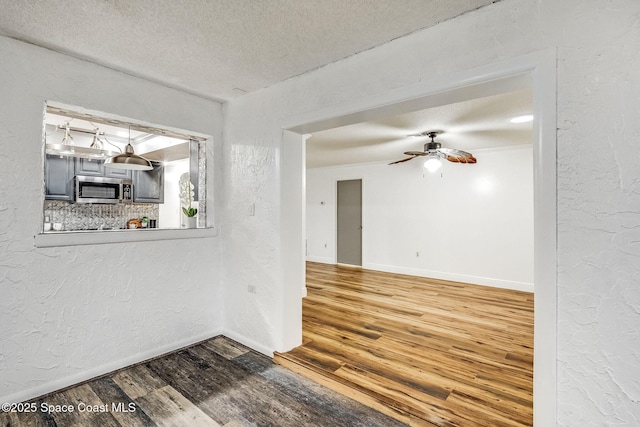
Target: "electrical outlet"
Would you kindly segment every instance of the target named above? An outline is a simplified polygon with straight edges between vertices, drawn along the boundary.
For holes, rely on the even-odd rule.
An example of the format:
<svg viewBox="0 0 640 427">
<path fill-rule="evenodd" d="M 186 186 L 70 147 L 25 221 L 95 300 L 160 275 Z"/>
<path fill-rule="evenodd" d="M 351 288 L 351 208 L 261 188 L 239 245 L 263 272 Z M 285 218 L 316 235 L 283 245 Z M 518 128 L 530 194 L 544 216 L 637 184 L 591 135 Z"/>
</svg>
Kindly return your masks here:
<svg viewBox="0 0 640 427">
<path fill-rule="evenodd" d="M 419 258 L 420 254 L 417 250 L 416 255 L 417 258 L 418 256 Z"/>
<path fill-rule="evenodd" d="M 248 292 L 254 294 L 256 294 L 256 286 L 254 285 L 248 285 Z"/>
</svg>

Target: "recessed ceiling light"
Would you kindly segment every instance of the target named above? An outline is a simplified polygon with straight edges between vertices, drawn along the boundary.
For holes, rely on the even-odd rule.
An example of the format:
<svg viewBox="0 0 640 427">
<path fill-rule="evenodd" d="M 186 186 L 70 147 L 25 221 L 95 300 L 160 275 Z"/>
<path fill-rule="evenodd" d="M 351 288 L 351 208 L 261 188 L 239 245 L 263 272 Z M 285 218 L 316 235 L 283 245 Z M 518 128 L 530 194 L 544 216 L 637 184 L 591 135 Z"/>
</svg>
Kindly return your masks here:
<svg viewBox="0 0 640 427">
<path fill-rule="evenodd" d="M 525 123 L 533 121 L 533 117 L 534 118 L 532 114 L 526 114 L 528 115 L 523 115 L 514 117 L 511 119 L 510 120 L 511 123 Z"/>
</svg>

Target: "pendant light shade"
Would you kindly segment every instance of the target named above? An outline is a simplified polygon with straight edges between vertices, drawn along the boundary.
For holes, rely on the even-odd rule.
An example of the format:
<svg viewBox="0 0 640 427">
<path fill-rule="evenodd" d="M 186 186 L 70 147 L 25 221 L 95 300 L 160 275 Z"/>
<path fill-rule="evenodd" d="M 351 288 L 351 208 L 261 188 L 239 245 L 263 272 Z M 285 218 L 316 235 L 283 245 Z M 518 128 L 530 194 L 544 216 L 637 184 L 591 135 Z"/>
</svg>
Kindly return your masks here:
<svg viewBox="0 0 640 427">
<path fill-rule="evenodd" d="M 108 158 L 105 162 L 105 166 L 117 169 L 140 170 L 145 171 L 152 170 L 153 166 L 149 160 L 141 156 L 135 154 L 134 149 L 130 142 L 131 140 L 131 130 L 129 126 L 129 142 L 125 148 L 125 152 Z"/>
<path fill-rule="evenodd" d="M 118 169 L 141 170 L 149 171 L 153 169 L 153 166 L 150 161 L 143 157 L 135 154 L 132 144 L 128 144 L 125 148 L 125 152 L 109 158 L 104 162 L 107 167 Z"/>
</svg>

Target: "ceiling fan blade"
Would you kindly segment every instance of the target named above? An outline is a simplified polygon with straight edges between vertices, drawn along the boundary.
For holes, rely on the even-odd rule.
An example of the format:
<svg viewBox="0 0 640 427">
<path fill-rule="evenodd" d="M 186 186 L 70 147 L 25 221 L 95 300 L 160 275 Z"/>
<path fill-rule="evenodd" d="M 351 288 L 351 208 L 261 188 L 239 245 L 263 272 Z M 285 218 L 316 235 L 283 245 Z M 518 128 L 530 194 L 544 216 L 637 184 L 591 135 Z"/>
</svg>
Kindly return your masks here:
<svg viewBox="0 0 640 427">
<path fill-rule="evenodd" d="M 396 161 L 395 161 L 388 164 L 390 165 L 396 164 L 408 161 L 413 159 L 417 156 L 412 156 L 414 157 L 411 157 Z"/>
<path fill-rule="evenodd" d="M 477 159 L 470 153 L 461 150 L 445 148 L 438 149 L 439 151 L 444 154 L 447 160 L 451 162 L 460 163 L 464 163 L 473 164 L 477 163 Z"/>
<path fill-rule="evenodd" d="M 428 152 L 420 151 L 408 151 L 403 153 L 406 155 L 415 156 L 424 156 L 429 154 Z"/>
<path fill-rule="evenodd" d="M 473 164 L 477 163 L 477 159 L 475 157 L 471 156 L 471 157 L 464 156 L 448 155 L 450 154 L 446 155 L 446 159 L 451 162 L 458 163 L 462 163 Z"/>
</svg>

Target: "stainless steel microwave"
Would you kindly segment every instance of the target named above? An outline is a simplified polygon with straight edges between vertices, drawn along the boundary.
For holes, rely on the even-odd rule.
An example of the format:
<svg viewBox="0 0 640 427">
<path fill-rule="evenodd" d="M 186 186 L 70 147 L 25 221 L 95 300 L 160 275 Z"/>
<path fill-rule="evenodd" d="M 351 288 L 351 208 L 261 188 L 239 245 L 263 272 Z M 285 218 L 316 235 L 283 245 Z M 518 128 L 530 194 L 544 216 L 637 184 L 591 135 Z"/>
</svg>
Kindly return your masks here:
<svg viewBox="0 0 640 427">
<path fill-rule="evenodd" d="M 129 203 L 133 203 L 133 185 L 132 180 L 92 176 L 87 176 L 77 175 L 75 178 L 75 203 L 93 203 L 108 204 Z"/>
</svg>

